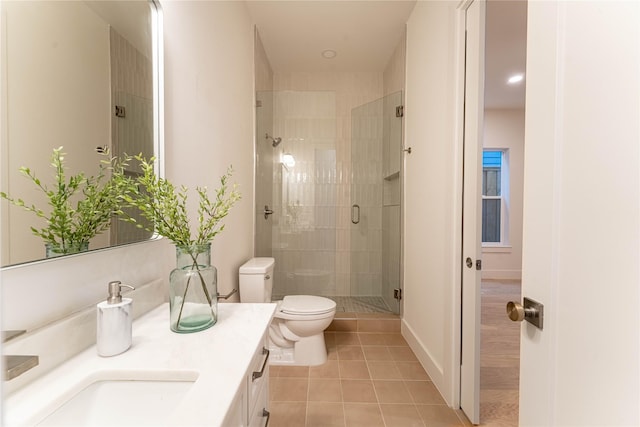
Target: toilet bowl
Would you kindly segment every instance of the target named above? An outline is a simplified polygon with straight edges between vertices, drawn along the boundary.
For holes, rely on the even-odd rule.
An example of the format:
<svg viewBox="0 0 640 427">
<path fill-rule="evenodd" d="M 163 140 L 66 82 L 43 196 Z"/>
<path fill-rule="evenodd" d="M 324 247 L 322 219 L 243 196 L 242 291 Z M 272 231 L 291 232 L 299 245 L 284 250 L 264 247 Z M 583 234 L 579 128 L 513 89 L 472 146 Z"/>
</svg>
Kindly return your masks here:
<svg viewBox="0 0 640 427">
<path fill-rule="evenodd" d="M 335 315 L 336 305 L 334 301 L 323 297 L 308 295 L 289 295 L 278 301 L 274 317 L 269 329 L 269 347 L 271 364 L 276 365 L 307 366 L 313 366 L 325 363 L 327 359 L 327 351 L 324 339 L 324 330 L 329 326 Z M 275 262 L 274 258 L 253 258 L 240 267 L 240 302 L 270 302 L 273 285 L 273 273 Z"/>
</svg>

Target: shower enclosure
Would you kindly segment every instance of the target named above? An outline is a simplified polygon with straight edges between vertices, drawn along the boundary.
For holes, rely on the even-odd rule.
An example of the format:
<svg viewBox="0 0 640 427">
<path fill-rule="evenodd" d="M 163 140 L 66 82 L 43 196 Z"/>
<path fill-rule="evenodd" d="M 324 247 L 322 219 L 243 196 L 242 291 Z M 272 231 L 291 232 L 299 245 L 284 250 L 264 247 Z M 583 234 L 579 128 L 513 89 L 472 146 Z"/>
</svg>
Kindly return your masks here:
<svg viewBox="0 0 640 427">
<path fill-rule="evenodd" d="M 256 136 L 256 256 L 274 256 L 276 263 L 273 292 L 275 297 L 291 294 L 306 294 L 326 296 L 336 300 L 339 311 L 388 311 L 399 313 L 401 246 L 402 113 L 402 93 L 398 92 L 352 109 L 350 138 L 338 138 L 335 93 L 330 91 L 270 91 L 257 93 Z M 279 144 L 272 143 L 279 138 Z"/>
</svg>

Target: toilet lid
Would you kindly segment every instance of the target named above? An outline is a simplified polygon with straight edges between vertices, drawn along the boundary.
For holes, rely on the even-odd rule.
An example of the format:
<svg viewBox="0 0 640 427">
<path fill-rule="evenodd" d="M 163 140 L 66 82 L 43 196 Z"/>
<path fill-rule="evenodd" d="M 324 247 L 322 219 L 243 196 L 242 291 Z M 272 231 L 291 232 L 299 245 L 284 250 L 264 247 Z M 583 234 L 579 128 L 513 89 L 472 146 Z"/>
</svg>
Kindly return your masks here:
<svg viewBox="0 0 640 427">
<path fill-rule="evenodd" d="M 307 315 L 328 313 L 335 309 L 336 305 L 335 301 L 324 297 L 305 295 L 290 295 L 284 297 L 279 311 L 289 314 L 302 314 Z"/>
</svg>

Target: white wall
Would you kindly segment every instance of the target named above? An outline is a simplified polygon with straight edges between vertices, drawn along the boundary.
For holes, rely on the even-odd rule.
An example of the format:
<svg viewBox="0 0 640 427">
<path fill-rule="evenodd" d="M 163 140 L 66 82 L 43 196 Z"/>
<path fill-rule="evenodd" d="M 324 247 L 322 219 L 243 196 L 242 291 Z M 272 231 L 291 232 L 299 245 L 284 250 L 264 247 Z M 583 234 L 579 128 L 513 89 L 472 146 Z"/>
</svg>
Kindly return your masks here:
<svg viewBox="0 0 640 427">
<path fill-rule="evenodd" d="M 243 199 L 234 206 L 225 220 L 226 229 L 214 239 L 212 247 L 212 262 L 218 269 L 218 288 L 220 293 L 227 293 L 238 286 L 238 268 L 253 255 L 254 159 L 254 119 L 253 29 L 244 2 L 163 1 L 165 38 L 165 134 L 166 176 L 178 185 L 184 185 L 192 189 L 198 186 L 219 187 L 219 178 L 231 163 L 234 168 L 233 182 L 237 182 Z M 196 220 L 197 194 L 191 192 L 189 207 L 193 228 Z"/>
<path fill-rule="evenodd" d="M 421 2 L 417 3 L 408 22 L 407 37 L 407 50 L 405 135 L 405 146 L 412 148 L 412 153 L 405 156 L 404 269 L 404 315 L 402 321 L 402 332 L 448 403 L 452 404 L 454 396 L 454 377 L 458 368 L 452 365 L 456 322 L 452 308 L 455 300 L 455 274 L 454 256 L 457 222 L 455 216 L 456 180 L 455 123 L 454 101 L 456 97 L 455 63 L 456 41 L 454 37 L 456 2 Z"/>
<path fill-rule="evenodd" d="M 482 279 L 499 279 L 520 280 L 521 276 L 522 252 L 522 224 L 523 200 L 522 196 L 524 169 L 524 109 L 486 109 L 484 120 L 484 135 L 483 148 L 508 149 L 509 191 L 503 196 L 508 197 L 508 243 L 503 247 L 483 247 L 482 254 Z"/>
</svg>

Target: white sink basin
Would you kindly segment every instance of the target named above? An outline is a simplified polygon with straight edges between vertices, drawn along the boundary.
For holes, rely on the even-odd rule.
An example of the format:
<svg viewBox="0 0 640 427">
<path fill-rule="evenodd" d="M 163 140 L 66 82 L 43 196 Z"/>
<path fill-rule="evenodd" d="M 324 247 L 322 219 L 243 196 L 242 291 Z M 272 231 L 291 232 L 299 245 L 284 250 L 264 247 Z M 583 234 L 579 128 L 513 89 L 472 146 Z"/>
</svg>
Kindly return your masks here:
<svg viewBox="0 0 640 427">
<path fill-rule="evenodd" d="M 88 385 L 83 383 L 70 393 L 68 398 L 57 399 L 48 415 L 36 422 L 37 426 L 127 426 L 160 425 L 164 424 L 197 379 L 197 373 L 180 373 L 172 376 L 165 373 L 156 376 L 150 375 L 138 375 L 138 379 L 129 379 L 137 375 L 127 375 L 128 379 L 122 379 L 123 376 L 106 373 L 91 379 Z"/>
</svg>

